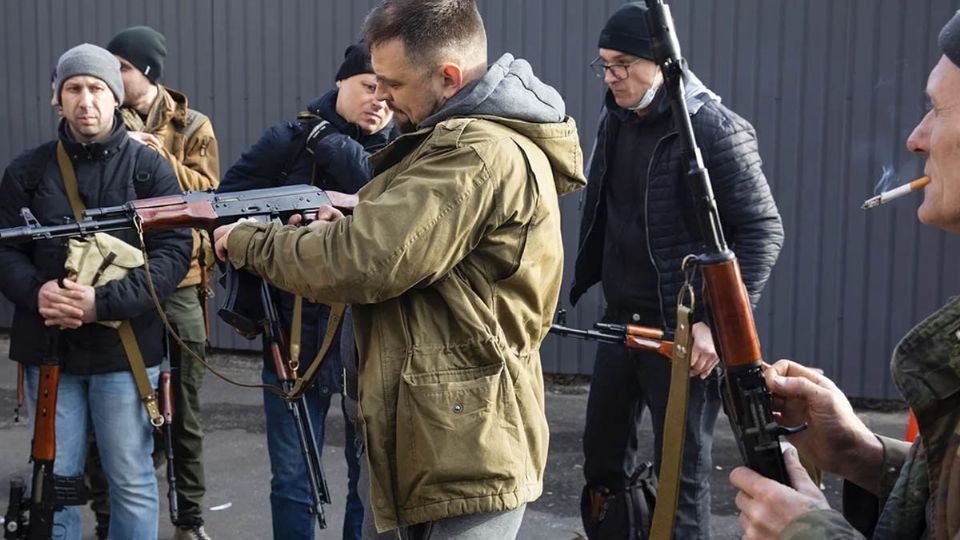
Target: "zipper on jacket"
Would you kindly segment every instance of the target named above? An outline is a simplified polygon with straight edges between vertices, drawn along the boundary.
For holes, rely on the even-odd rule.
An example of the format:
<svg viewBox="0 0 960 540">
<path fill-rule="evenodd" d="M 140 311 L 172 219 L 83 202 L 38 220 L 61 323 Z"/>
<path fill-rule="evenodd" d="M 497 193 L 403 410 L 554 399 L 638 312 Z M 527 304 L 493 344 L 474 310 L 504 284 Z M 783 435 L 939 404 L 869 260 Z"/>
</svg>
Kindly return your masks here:
<svg viewBox="0 0 960 540">
<path fill-rule="evenodd" d="M 657 264 L 653 256 L 650 240 L 649 227 L 649 214 L 648 210 L 649 200 L 649 188 L 652 181 L 652 166 L 657 158 L 657 153 L 660 148 L 662 143 L 668 138 L 677 135 L 678 132 L 674 131 L 666 134 L 658 140 L 654 148 L 647 170 L 647 179 L 645 187 L 644 210 L 644 220 L 647 249 L 649 258 L 657 277 L 657 282 L 658 304 L 661 315 L 661 320 L 665 330 L 670 330 L 666 328 L 667 322 L 663 305 L 663 300 L 661 288 L 661 275 Z"/>
</svg>

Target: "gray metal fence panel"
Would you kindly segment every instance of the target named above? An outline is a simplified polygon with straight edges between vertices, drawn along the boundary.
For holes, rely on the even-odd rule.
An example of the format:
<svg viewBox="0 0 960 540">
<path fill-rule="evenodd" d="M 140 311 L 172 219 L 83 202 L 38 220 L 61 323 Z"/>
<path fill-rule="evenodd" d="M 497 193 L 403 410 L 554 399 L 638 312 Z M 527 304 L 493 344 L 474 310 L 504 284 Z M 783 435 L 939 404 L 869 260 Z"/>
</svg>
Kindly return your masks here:
<svg viewBox="0 0 960 540">
<path fill-rule="evenodd" d="M 908 328 L 960 290 L 956 277 L 960 259 L 960 241 L 916 223 L 916 198 L 865 214 L 858 208 L 888 166 L 904 181 L 921 175 L 921 160 L 906 152 L 903 142 L 924 110 L 924 79 L 939 56 L 935 34 L 958 6 L 957 0 L 678 0 L 671 2 L 681 42 L 692 69 L 734 109 L 756 126 L 767 174 L 783 215 L 788 240 L 756 315 L 766 358 L 789 357 L 824 368 L 849 394 L 870 397 L 895 397 L 886 361 L 897 340 Z M 133 24 L 149 24 L 167 35 L 169 52 L 164 82 L 187 93 L 193 106 L 211 117 L 220 141 L 222 170 L 230 166 L 267 126 L 293 116 L 329 87 L 346 45 L 358 38 L 361 21 L 375 1 L 323 0 L 212 0 L 159 2 L 140 0 L 38 0 L 2 3 L 0 70 L 0 163 L 5 164 L 22 151 L 52 137 L 56 120 L 49 107 L 49 73 L 61 51 L 83 41 L 104 44 L 116 31 Z M 507 50 L 528 60 L 543 80 L 559 89 L 579 126 L 585 156 L 591 149 L 604 86 L 585 67 L 596 54 L 596 38 L 607 17 L 623 2 L 616 0 L 478 0 L 488 31 L 491 60 Z M 593 345 L 549 337 L 541 350 L 546 372 L 590 373 L 593 363 Z M 563 306 L 572 277 L 580 218 L 579 195 L 561 201 L 566 255 Z M 594 289 L 570 313 L 570 324 L 588 326 L 602 314 L 602 296 Z M 257 346 L 215 323 L 212 344 L 226 349 Z M 0 325 L 9 325 L 12 307 L 0 304 Z"/>
</svg>

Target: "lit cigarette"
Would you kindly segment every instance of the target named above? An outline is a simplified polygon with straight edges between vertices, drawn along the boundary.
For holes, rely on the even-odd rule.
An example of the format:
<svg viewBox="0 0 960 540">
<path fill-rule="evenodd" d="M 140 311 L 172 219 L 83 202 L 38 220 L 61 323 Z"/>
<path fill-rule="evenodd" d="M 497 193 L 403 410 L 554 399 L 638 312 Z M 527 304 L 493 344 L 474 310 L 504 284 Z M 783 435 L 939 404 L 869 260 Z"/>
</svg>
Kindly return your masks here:
<svg viewBox="0 0 960 540">
<path fill-rule="evenodd" d="M 929 176 L 924 176 L 909 183 L 898 187 L 866 200 L 861 207 L 867 209 L 876 207 L 920 189 L 929 184 L 931 180 Z"/>
</svg>

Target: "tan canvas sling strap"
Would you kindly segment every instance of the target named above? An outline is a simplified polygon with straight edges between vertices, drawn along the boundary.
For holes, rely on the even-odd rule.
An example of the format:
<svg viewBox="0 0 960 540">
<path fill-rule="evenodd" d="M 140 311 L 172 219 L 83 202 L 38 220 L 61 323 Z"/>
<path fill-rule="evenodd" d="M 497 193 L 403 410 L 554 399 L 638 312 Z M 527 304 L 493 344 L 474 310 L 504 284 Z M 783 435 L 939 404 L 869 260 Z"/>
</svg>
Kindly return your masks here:
<svg viewBox="0 0 960 540">
<path fill-rule="evenodd" d="M 119 336 L 130 366 L 140 398 L 145 408 L 152 425 L 159 428 L 163 423 L 163 418 L 160 411 L 156 393 L 150 381 L 144 361 L 130 321 L 123 321 L 118 328 Z M 57 147 L 57 159 L 67 196 L 76 220 L 80 221 L 83 217 L 82 213 L 85 207 L 79 195 L 78 182 L 73 165 L 67 153 L 61 140 Z"/>
<path fill-rule="evenodd" d="M 346 309 L 346 304 L 336 303 L 334 304 L 329 304 L 330 311 L 323 341 L 314 360 L 302 377 L 295 380 L 294 386 L 290 394 L 287 398 L 291 400 L 299 398 L 313 383 L 319 373 L 319 369 L 330 350 L 334 342 Z"/>
<path fill-rule="evenodd" d="M 299 295 L 295 295 L 292 313 L 292 317 L 289 341 L 289 351 L 288 368 L 291 375 L 296 380 L 299 367 L 299 361 L 301 346 L 302 320 L 303 297 Z"/>
<path fill-rule="evenodd" d="M 678 296 L 677 305 L 677 322 L 671 368 L 670 382 L 664 427 L 657 499 L 651 526 L 650 540 L 668 540 L 672 538 L 678 502 L 686 425 L 690 382 L 690 366 L 693 340 L 691 322 L 695 301 L 693 289 L 691 285 L 694 268 L 691 257 L 686 257 L 683 262 L 685 281 Z M 684 300 L 689 300 L 689 305 L 685 305 Z"/>
</svg>

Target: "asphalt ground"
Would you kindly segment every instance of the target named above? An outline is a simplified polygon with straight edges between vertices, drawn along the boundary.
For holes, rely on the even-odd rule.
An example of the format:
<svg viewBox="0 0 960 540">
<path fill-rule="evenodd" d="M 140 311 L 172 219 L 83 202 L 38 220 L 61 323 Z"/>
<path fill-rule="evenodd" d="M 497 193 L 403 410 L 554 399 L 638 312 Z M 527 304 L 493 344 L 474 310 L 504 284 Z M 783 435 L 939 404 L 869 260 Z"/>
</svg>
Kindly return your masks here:
<svg viewBox="0 0 960 540">
<path fill-rule="evenodd" d="M 208 532 L 216 539 L 262 539 L 270 537 L 269 490 L 269 467 L 260 392 L 231 386 L 208 374 L 202 391 L 207 487 L 205 518 Z M 589 386 L 582 378 L 548 377 L 546 405 L 551 434 L 543 497 L 529 505 L 518 538 L 538 540 L 576 539 L 582 534 L 578 502 L 582 484 L 582 428 Z M 0 516 L 6 510 L 8 494 L 7 479 L 16 473 L 28 479 L 32 468 L 28 462 L 31 431 L 26 422 L 13 423 L 15 396 L 15 363 L 6 360 L 9 337 L 2 335 L 0 341 L 0 405 Z M 740 464 L 739 453 L 725 417 L 721 415 L 716 427 L 714 449 L 714 470 L 711 476 L 713 537 L 719 540 L 739 538 L 741 534 L 733 501 L 735 493 L 726 478 L 730 470 Z M 327 444 L 324 450 L 324 469 L 334 502 L 326 507 L 328 529 L 318 531 L 318 538 L 340 538 L 346 481 L 346 467 L 343 457 L 343 418 L 336 400 L 328 415 Z M 906 412 L 882 403 L 881 410 L 858 408 L 858 413 L 873 430 L 886 435 L 902 436 L 906 422 Z M 260 356 L 221 353 L 209 354 L 212 363 L 229 375 L 251 382 L 259 381 Z M 165 472 L 162 467 L 158 473 L 161 495 L 160 538 L 172 538 L 173 529 L 167 516 Z M 840 480 L 829 476 L 824 480 L 824 492 L 835 507 L 839 506 Z M 93 538 L 94 522 L 92 512 L 84 511 L 84 538 Z M 652 444 L 642 450 L 652 460 Z M 649 420 L 645 418 L 645 430 L 649 431 Z"/>
</svg>

